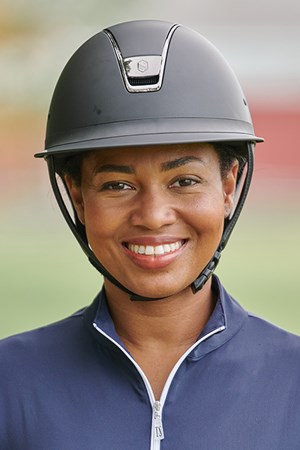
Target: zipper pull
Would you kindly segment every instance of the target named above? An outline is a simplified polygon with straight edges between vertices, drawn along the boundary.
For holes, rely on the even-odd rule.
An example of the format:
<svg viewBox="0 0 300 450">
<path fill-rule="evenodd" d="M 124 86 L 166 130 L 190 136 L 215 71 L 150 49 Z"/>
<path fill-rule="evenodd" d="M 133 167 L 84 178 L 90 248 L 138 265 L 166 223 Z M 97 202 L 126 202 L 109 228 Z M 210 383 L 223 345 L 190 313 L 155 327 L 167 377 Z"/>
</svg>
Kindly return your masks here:
<svg viewBox="0 0 300 450">
<path fill-rule="evenodd" d="M 164 439 L 164 434 L 161 416 L 161 405 L 159 401 L 155 401 L 153 405 L 153 423 L 152 421 L 153 436 L 155 441 L 159 441 Z"/>
</svg>

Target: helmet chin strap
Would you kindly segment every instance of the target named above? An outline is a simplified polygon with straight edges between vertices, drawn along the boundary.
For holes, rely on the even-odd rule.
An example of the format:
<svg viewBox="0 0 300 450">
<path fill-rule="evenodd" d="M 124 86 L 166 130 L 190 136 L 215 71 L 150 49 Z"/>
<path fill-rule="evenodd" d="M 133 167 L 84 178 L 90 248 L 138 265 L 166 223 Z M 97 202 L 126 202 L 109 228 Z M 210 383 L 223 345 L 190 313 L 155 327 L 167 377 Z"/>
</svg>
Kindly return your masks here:
<svg viewBox="0 0 300 450">
<path fill-rule="evenodd" d="M 213 256 L 205 268 L 201 272 L 196 280 L 192 283 L 191 287 L 194 293 L 198 292 L 204 285 L 214 272 L 219 262 L 221 255 L 221 253 L 224 249 L 243 208 L 250 186 L 252 178 L 254 165 L 254 144 L 251 142 L 247 142 L 247 170 L 241 192 L 239 197 L 233 214 L 230 219 L 226 220 L 221 240 L 219 245 Z M 238 189 L 241 182 L 243 169 L 238 173 L 237 188 Z"/>
<path fill-rule="evenodd" d="M 116 279 L 109 272 L 99 261 L 89 246 L 85 232 L 85 228 L 80 222 L 75 211 L 67 188 L 63 180 L 62 180 L 70 201 L 72 205 L 75 221 L 72 218 L 67 208 L 58 185 L 55 167 L 55 158 L 50 154 L 47 159 L 49 175 L 54 194 L 61 211 L 72 232 L 92 265 L 106 278 L 121 290 L 127 293 L 132 301 L 154 301 L 163 299 L 168 297 L 161 297 L 155 298 L 142 296 L 131 291 L 124 286 Z M 231 218 L 225 220 L 225 224 L 224 229 L 220 243 L 214 254 L 206 266 L 191 285 L 192 293 L 196 293 L 203 288 L 204 285 L 211 276 L 215 270 L 221 257 L 221 253 L 225 247 L 241 212 L 247 196 L 251 182 L 253 172 L 254 160 L 253 150 L 255 145 L 251 142 L 247 142 L 247 170 L 241 192 L 235 209 Z M 243 169 L 238 173 L 237 188 L 241 181 Z"/>
</svg>

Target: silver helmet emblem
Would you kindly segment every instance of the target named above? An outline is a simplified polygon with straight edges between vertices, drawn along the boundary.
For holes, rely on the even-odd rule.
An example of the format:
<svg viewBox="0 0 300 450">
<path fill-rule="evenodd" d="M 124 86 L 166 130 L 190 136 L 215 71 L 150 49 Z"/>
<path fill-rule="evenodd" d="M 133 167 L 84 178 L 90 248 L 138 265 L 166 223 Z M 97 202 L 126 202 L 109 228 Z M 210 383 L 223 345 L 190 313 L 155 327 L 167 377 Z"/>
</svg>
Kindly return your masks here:
<svg viewBox="0 0 300 450">
<path fill-rule="evenodd" d="M 123 58 L 121 51 L 112 33 L 108 30 L 103 30 L 109 38 L 115 51 L 123 77 L 126 88 L 130 93 L 143 92 L 150 92 L 157 91 L 161 88 L 167 53 L 171 38 L 174 32 L 179 25 L 174 25 L 170 30 L 164 43 L 161 55 L 145 55 Z"/>
</svg>

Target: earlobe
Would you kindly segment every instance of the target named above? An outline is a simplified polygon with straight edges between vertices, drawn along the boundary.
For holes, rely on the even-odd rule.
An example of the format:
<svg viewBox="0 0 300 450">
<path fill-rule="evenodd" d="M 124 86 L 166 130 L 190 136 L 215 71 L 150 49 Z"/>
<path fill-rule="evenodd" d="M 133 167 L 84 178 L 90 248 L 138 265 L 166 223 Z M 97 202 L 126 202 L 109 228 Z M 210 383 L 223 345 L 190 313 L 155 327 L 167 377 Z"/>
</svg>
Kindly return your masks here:
<svg viewBox="0 0 300 450">
<path fill-rule="evenodd" d="M 65 177 L 65 182 L 71 199 L 75 210 L 80 221 L 83 225 L 85 224 L 84 215 L 84 204 L 81 187 L 77 184 L 76 183 L 72 177 L 68 176 Z"/>
</svg>

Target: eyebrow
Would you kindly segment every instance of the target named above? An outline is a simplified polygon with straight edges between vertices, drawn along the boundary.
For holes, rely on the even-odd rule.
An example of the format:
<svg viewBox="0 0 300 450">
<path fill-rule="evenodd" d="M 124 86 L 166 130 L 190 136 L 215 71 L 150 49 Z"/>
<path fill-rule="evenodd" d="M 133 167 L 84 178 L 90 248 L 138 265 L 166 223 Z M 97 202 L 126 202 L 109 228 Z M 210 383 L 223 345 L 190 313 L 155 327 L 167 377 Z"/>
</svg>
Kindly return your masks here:
<svg viewBox="0 0 300 450">
<path fill-rule="evenodd" d="M 185 157 L 178 158 L 174 160 L 167 161 L 162 163 L 160 167 L 163 172 L 174 169 L 182 166 L 191 162 L 198 162 L 203 164 L 203 160 L 199 157 L 191 156 L 183 156 Z M 131 174 L 136 173 L 133 167 L 125 165 L 109 164 L 104 164 L 95 168 L 94 173 L 95 175 L 99 173 L 111 172 Z"/>
<path fill-rule="evenodd" d="M 95 168 L 94 173 L 94 174 L 106 172 L 113 172 L 130 174 L 134 174 L 134 169 L 130 166 L 125 165 L 105 164 L 106 165 L 102 165 Z"/>
<path fill-rule="evenodd" d="M 186 156 L 173 160 L 167 161 L 161 164 L 161 169 L 162 171 L 166 171 L 174 169 L 189 163 L 192 162 L 199 162 L 202 164 L 203 164 L 203 160 L 199 157 L 191 156 Z"/>
</svg>

